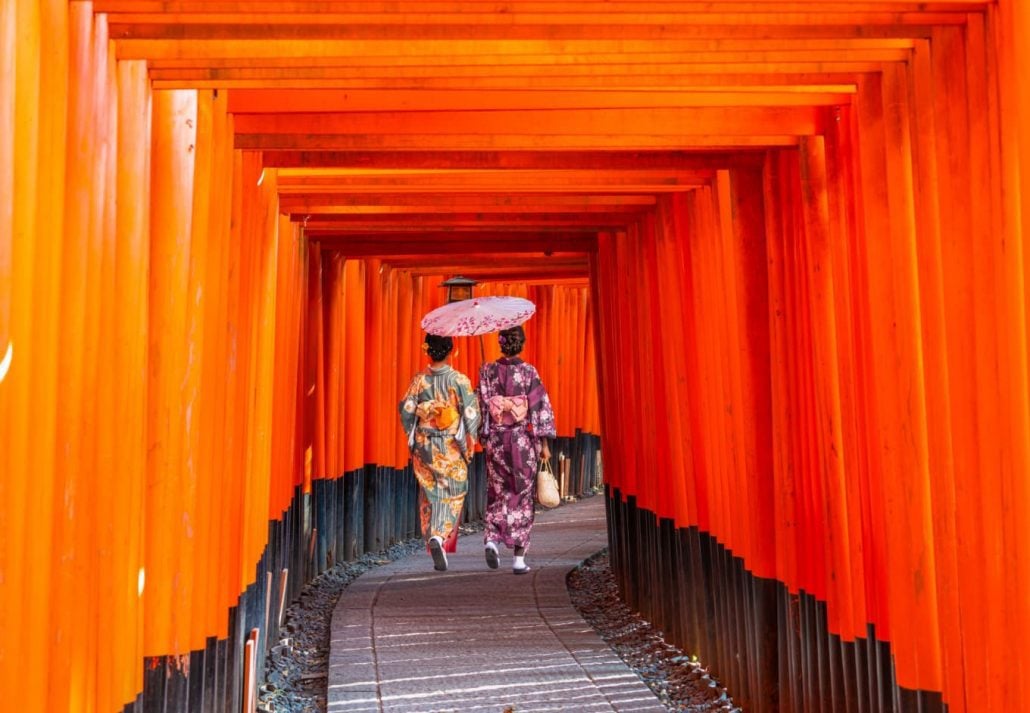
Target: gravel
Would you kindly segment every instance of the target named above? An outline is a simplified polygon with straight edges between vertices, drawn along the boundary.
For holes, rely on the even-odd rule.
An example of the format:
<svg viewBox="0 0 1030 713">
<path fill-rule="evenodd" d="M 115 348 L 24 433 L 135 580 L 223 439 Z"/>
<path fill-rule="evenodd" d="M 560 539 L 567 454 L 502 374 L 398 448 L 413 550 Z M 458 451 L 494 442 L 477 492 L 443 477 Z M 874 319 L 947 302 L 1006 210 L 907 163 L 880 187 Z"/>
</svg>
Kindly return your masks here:
<svg viewBox="0 0 1030 713">
<path fill-rule="evenodd" d="M 384 551 L 367 554 L 352 562 L 338 564 L 317 577 L 304 588 L 299 598 L 286 611 L 279 641 L 274 645 L 266 658 L 265 677 L 258 690 L 258 710 L 279 713 L 325 713 L 327 706 L 327 691 L 329 648 L 332 613 L 344 589 L 357 577 L 375 567 L 425 551 L 424 541 L 418 537 L 394 545 Z M 481 522 L 460 526 L 461 535 L 483 530 Z"/>
<path fill-rule="evenodd" d="M 692 713 L 739 712 L 725 688 L 719 684 L 696 658 L 664 641 L 662 633 L 627 606 L 620 597 L 609 565 L 607 548 L 590 558 L 570 573 L 567 579 L 573 604 L 584 618 L 609 646 L 634 670 L 670 711 L 687 711 Z"/>
<path fill-rule="evenodd" d="M 626 606 L 621 599 L 610 571 L 606 549 L 590 558 L 569 574 L 568 584 L 573 603 L 584 618 L 612 648 L 643 680 L 670 711 L 688 711 L 692 713 L 739 712 L 723 687 L 714 680 L 699 661 L 664 641 L 661 633 Z M 424 544 L 420 537 L 391 546 L 387 551 L 367 554 L 354 562 L 338 564 L 308 584 L 297 601 L 287 609 L 280 637 L 266 658 L 265 679 L 259 687 L 258 710 L 279 713 L 325 713 L 327 706 L 327 683 L 331 616 L 339 597 L 350 582 L 374 567 L 423 552 Z M 461 534 L 468 534 L 482 530 L 481 522 L 461 526 Z"/>
<path fill-rule="evenodd" d="M 353 562 L 339 564 L 319 576 L 304 588 L 298 600 L 287 609 L 279 640 L 266 657 L 265 680 L 259 687 L 258 710 L 280 713 L 323 713 L 327 707 L 327 682 L 331 617 L 336 604 L 345 587 L 356 578 L 374 567 L 413 554 L 423 546 L 420 538 L 393 545 L 386 552 L 370 553 Z"/>
</svg>

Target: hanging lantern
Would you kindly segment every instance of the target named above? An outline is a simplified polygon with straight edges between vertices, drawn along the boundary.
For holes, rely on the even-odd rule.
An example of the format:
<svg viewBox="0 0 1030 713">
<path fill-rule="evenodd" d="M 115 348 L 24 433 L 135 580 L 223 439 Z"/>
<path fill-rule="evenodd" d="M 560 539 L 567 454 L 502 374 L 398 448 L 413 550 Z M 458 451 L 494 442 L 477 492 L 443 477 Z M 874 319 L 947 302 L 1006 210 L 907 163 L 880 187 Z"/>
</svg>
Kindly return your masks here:
<svg viewBox="0 0 1030 713">
<path fill-rule="evenodd" d="M 473 286 L 479 283 L 475 280 L 457 275 L 441 283 L 441 287 L 446 287 L 448 291 L 447 298 L 448 303 L 470 299 L 472 298 Z"/>
</svg>

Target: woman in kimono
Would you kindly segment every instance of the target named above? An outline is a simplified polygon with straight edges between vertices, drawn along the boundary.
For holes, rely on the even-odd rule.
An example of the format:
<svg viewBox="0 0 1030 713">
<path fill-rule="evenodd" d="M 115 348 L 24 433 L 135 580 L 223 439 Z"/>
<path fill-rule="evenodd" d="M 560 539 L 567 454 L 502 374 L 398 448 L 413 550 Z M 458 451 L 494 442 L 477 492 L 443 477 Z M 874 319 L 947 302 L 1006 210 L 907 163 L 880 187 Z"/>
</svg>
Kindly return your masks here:
<svg viewBox="0 0 1030 713">
<path fill-rule="evenodd" d="M 456 551 L 458 525 L 468 488 L 467 470 L 474 453 L 474 446 L 480 423 L 480 415 L 477 400 L 469 378 L 447 364 L 453 345 L 452 338 L 427 334 L 423 348 L 433 362 L 426 369 L 415 376 L 400 404 L 401 423 L 408 437 L 414 473 L 419 484 L 419 509 L 422 531 L 437 571 L 447 570 L 447 553 Z"/>
<path fill-rule="evenodd" d="M 499 332 L 499 343 L 504 356 L 496 361 L 483 365 L 480 374 L 479 394 L 483 425 L 480 436 L 485 450 L 488 474 L 485 525 L 485 554 L 488 567 L 495 569 L 499 566 L 498 543 L 514 550 L 513 573 L 522 575 L 530 570 L 524 560 L 534 519 L 534 500 L 537 468 L 540 458 L 550 459 L 549 439 L 556 436 L 554 417 L 549 398 L 536 369 L 519 357 L 525 342 L 525 331 L 519 326 Z"/>
</svg>

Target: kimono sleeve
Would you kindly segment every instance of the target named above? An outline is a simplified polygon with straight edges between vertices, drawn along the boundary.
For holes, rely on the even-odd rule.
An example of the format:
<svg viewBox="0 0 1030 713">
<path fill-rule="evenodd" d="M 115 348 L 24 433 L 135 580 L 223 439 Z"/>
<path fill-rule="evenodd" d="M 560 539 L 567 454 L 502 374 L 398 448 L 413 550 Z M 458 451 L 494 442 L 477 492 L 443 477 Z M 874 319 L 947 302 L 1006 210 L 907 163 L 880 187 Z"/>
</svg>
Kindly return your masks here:
<svg viewBox="0 0 1030 713">
<path fill-rule="evenodd" d="M 418 395 L 422 388 L 422 377 L 421 374 L 414 378 L 399 405 L 399 409 L 401 424 L 405 434 L 409 434 L 412 430 L 417 420 L 416 412 L 416 408 L 418 404 Z"/>
<path fill-rule="evenodd" d="M 478 436 L 481 423 L 480 408 L 476 393 L 473 389 L 470 381 L 465 375 L 460 375 L 455 381 L 455 389 L 458 399 L 466 437 L 466 448 L 462 449 L 470 460 L 476 440 Z"/>
<path fill-rule="evenodd" d="M 529 401 L 529 416 L 534 438 L 556 438 L 556 431 L 554 413 L 546 390 L 541 381 L 538 373 L 534 367 L 530 367 L 530 381 L 528 393 Z"/>
<path fill-rule="evenodd" d="M 489 435 L 490 431 L 490 418 L 489 409 L 487 403 L 492 394 L 490 363 L 482 365 L 479 376 L 479 382 L 477 391 L 478 397 L 478 405 L 481 416 L 481 425 L 479 436 L 481 442 L 485 442 Z"/>
</svg>

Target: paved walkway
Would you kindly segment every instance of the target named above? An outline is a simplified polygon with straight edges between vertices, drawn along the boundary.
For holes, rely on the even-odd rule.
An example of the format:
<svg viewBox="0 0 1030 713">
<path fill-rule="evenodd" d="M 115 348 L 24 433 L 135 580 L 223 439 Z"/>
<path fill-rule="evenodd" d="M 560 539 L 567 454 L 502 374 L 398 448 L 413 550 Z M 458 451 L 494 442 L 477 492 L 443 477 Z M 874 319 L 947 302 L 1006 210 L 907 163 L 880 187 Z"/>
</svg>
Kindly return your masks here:
<svg viewBox="0 0 1030 713">
<path fill-rule="evenodd" d="M 606 545 L 603 497 L 593 497 L 538 516 L 527 561 L 534 567 L 530 574 L 513 576 L 510 553 L 502 550 L 501 568 L 489 571 L 483 557 L 481 532 L 462 538 L 446 572 L 435 572 L 429 555 L 416 555 L 378 568 L 361 576 L 344 591 L 333 616 L 327 707 L 331 713 L 346 711 L 421 712 L 482 711 L 525 713 L 542 711 L 665 711 L 655 696 L 588 626 L 571 604 L 565 582 L 566 572 Z"/>
</svg>

